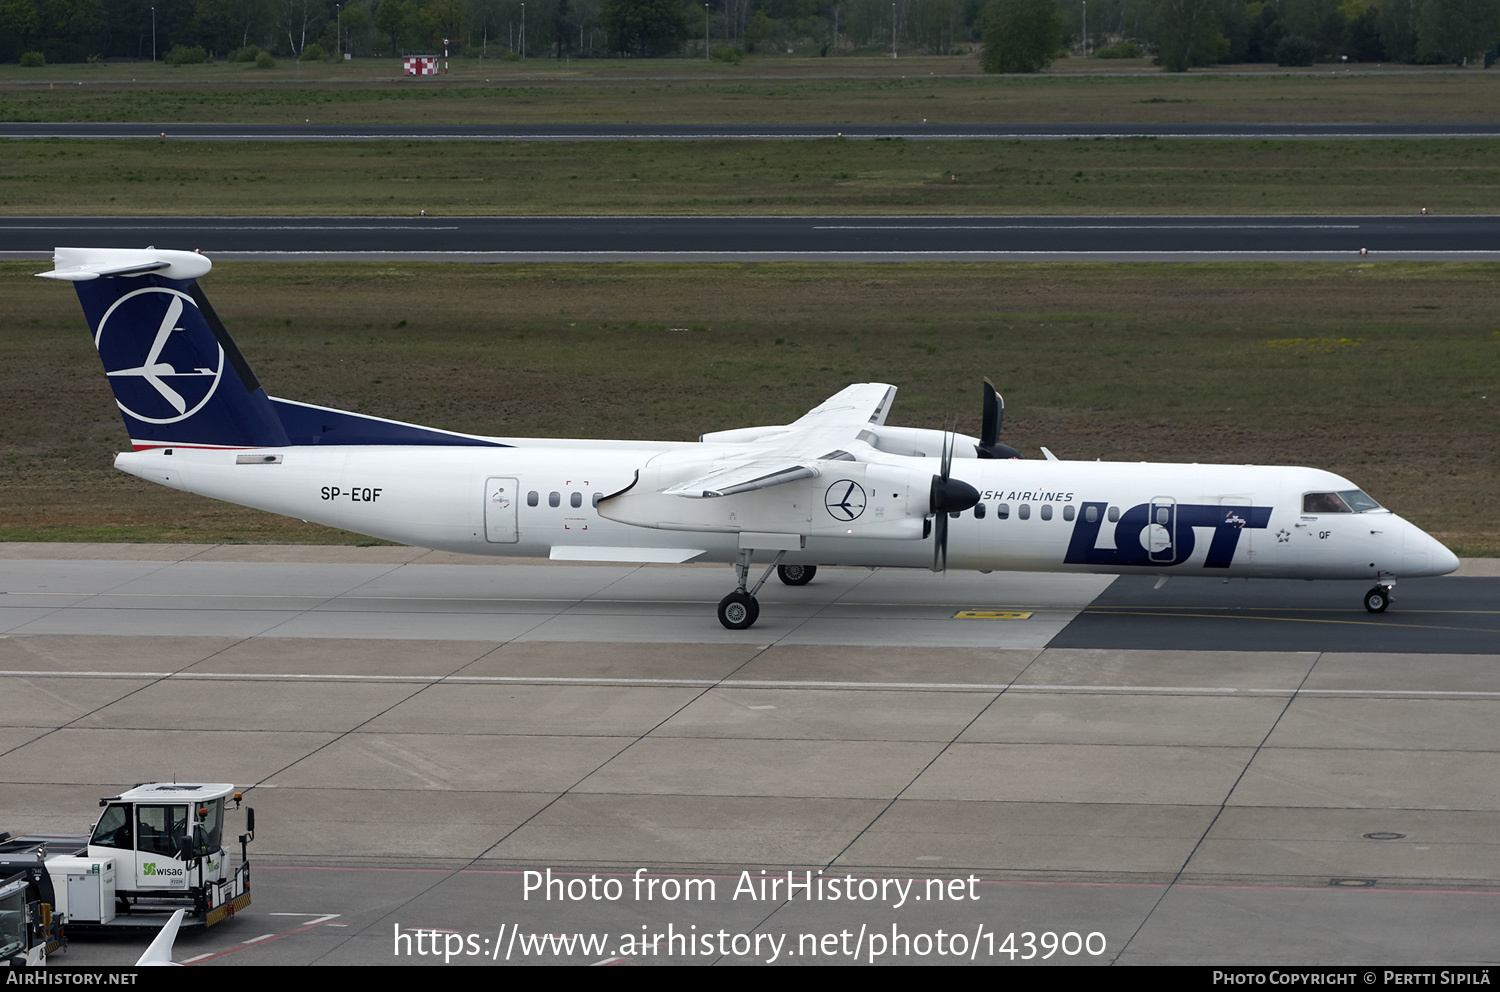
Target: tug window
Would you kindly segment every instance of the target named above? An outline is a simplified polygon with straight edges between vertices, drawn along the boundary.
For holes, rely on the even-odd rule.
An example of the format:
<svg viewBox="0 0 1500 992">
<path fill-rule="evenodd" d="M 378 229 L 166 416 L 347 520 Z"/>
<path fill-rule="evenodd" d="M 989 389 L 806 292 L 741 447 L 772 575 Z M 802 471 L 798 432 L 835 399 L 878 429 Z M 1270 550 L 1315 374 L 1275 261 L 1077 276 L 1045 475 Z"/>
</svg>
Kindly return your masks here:
<svg viewBox="0 0 1500 992">
<path fill-rule="evenodd" d="M 530 491 L 527 496 L 527 505 L 531 507 L 536 507 L 539 503 L 539 493 L 536 491 Z"/>
<path fill-rule="evenodd" d="M 582 504 L 582 494 L 576 491 L 571 494 L 570 501 L 571 508 L 579 508 Z"/>
<path fill-rule="evenodd" d="M 548 503 L 549 507 L 558 507 L 560 504 L 560 492 L 554 491 L 549 494 Z"/>
</svg>

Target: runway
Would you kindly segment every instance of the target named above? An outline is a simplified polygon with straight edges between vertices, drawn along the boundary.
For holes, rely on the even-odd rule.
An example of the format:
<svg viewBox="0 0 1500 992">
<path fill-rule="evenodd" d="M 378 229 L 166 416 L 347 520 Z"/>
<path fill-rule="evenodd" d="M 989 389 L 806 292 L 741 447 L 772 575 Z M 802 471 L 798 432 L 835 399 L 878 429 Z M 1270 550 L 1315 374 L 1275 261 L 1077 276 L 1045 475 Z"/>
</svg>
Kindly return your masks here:
<svg viewBox="0 0 1500 992">
<path fill-rule="evenodd" d="M 493 262 L 543 261 L 980 260 L 1340 260 L 1356 258 L 1363 249 L 1374 259 L 1500 259 L 1500 216 L 1302 216 L 684 217 L 396 217 L 96 218 L 44 217 L 0 219 L 0 239 L 6 246 L 5 257 L 49 258 L 55 246 L 137 247 L 150 244 L 197 248 L 221 260 L 396 259 Z"/>
<path fill-rule="evenodd" d="M 1492 963 L 1500 870 L 1500 762 L 1495 733 L 1500 677 L 1495 563 L 1467 563 L 1460 576 L 1400 583 L 1391 612 L 1370 618 L 1339 583 L 1167 583 L 1078 576 L 823 570 L 807 588 L 766 587 L 758 626 L 732 634 L 710 612 L 728 568 L 563 565 L 468 559 L 405 548 L 0 545 L 0 830 L 64 833 L 85 830 L 100 796 L 142 780 L 235 781 L 258 811 L 253 907 L 239 918 L 178 944 L 178 959 L 211 964 L 426 964 L 416 934 L 459 935 L 457 963 L 748 963 L 1009 961 L 1006 934 L 1059 934 L 1047 963 Z M 839 880 L 852 895 L 836 902 L 755 889 L 789 871 Z M 78 941 L 61 963 L 130 962 L 145 940 Z M 564 881 L 618 881 L 621 896 L 567 896 Z M 557 873 L 556 899 L 525 886 L 548 867 Z M 683 934 L 747 937 L 703 952 Z M 670 898 L 667 880 L 696 882 L 696 898 Z M 604 935 L 603 944 L 556 942 L 574 934 Z M 624 950 L 624 938 L 644 935 L 651 950 Z"/>
<path fill-rule="evenodd" d="M 587 141 L 733 140 L 878 139 L 933 140 L 1058 140 L 1072 138 L 1249 139 L 1321 139 L 1500 138 L 1500 123 L 1142 123 L 1138 122 L 1037 124 L 940 122 L 915 124 L 623 124 L 601 123 L 379 125 L 308 123 L 114 123 L 0 122 L 0 138 L 141 139 L 205 141 Z"/>
</svg>

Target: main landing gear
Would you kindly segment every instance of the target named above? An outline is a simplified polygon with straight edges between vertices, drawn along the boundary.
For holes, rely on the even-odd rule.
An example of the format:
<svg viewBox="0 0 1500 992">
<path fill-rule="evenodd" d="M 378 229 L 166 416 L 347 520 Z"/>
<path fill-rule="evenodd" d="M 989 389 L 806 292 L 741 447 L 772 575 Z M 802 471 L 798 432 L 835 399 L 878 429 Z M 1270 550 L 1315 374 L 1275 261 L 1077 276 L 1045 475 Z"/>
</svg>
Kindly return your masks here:
<svg viewBox="0 0 1500 992">
<path fill-rule="evenodd" d="M 1378 580 L 1378 584 L 1365 594 L 1364 603 L 1366 610 L 1372 613 L 1381 613 L 1386 610 L 1392 599 L 1392 591 L 1396 580 L 1392 577 L 1381 576 Z"/>
<path fill-rule="evenodd" d="M 786 551 L 779 552 L 752 588 L 747 588 L 748 575 L 752 550 L 742 549 L 738 553 L 735 567 L 739 581 L 738 588 L 725 597 L 718 605 L 718 617 L 722 625 L 728 629 L 737 630 L 747 629 L 755 623 L 759 615 L 759 607 L 756 595 L 774 570 L 783 583 L 789 586 L 800 586 L 809 583 L 816 573 L 817 567 L 812 565 L 782 564 Z"/>
</svg>

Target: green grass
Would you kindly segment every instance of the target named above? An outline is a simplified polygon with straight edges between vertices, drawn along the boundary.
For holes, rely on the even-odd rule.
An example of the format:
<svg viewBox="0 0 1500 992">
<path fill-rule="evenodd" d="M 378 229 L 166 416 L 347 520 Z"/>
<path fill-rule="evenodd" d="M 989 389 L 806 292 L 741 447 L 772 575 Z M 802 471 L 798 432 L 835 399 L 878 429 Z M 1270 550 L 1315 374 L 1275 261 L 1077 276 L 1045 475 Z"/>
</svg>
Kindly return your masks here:
<svg viewBox="0 0 1500 992">
<path fill-rule="evenodd" d="M 1415 213 L 1420 206 L 1448 214 L 1500 211 L 1500 142 L 1490 140 L 1297 141 L 1083 140 L 1037 142 L 767 141 L 556 143 L 233 143 L 161 141 L 48 141 L 11 142 L 0 165 L 0 210 L 11 215 L 205 214 L 210 215 L 451 215 L 939 213 Z"/>
<path fill-rule="evenodd" d="M 197 121 L 421 124 L 598 121 L 617 123 L 946 122 L 1490 121 L 1500 98 L 1500 73 L 1444 68 L 1360 67 L 1357 73 L 1279 69 L 1272 66 L 1232 67 L 1237 73 L 1163 74 L 1141 63 L 1130 66 L 1093 59 L 1061 59 L 1049 73 L 1023 77 L 984 77 L 973 56 L 917 58 L 752 58 L 739 67 L 691 59 L 488 62 L 453 60 L 454 76 L 400 79 L 393 59 L 371 59 L 259 70 L 239 64 L 169 67 L 144 63 L 51 66 L 34 70 L 0 65 L 0 121 Z"/>
<path fill-rule="evenodd" d="M 1006 440 L 1027 452 L 1044 443 L 1065 458 L 1310 464 L 1340 472 L 1464 553 L 1500 554 L 1494 521 L 1500 513 L 1500 332 L 1494 329 L 1495 264 L 970 265 L 425 265 L 224 263 L 205 285 L 259 377 L 275 395 L 461 430 L 512 435 L 691 439 L 708 430 L 790 421 L 850 381 L 889 381 L 901 388 L 891 423 L 978 431 L 980 376 L 991 375 L 1007 396 Z M 0 539 L 358 541 L 295 522 L 182 494 L 118 474 L 109 465 L 127 439 L 71 291 L 30 277 L 37 264 L 5 263 L 0 276 L 11 332 L 0 338 L 0 394 L 6 397 L 9 429 L 0 450 Z"/>
</svg>

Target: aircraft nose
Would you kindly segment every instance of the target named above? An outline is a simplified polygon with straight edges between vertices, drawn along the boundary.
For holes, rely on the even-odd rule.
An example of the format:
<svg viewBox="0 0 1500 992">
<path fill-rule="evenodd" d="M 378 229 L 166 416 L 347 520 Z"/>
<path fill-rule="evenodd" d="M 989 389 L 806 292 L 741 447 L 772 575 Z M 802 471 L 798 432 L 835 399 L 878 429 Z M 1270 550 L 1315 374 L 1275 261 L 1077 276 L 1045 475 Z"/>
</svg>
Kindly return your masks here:
<svg viewBox="0 0 1500 992">
<path fill-rule="evenodd" d="M 1403 542 L 1403 556 L 1407 574 L 1418 576 L 1433 576 L 1449 574 L 1460 566 L 1459 558 L 1448 548 L 1413 524 L 1407 522 Z"/>
</svg>

